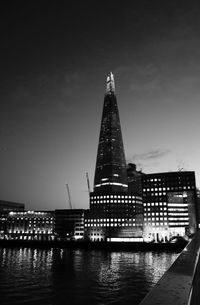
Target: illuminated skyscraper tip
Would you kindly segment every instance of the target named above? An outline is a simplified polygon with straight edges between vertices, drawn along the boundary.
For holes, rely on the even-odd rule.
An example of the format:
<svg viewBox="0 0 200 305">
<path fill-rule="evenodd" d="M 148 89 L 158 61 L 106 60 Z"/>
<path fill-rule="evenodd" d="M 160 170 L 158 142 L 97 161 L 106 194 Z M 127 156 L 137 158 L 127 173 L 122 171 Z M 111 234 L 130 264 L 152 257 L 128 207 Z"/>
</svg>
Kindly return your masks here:
<svg viewBox="0 0 200 305">
<path fill-rule="evenodd" d="M 110 94 L 115 93 L 115 89 L 114 76 L 112 72 L 109 72 L 108 77 L 107 75 L 106 88 L 106 94 Z"/>
</svg>

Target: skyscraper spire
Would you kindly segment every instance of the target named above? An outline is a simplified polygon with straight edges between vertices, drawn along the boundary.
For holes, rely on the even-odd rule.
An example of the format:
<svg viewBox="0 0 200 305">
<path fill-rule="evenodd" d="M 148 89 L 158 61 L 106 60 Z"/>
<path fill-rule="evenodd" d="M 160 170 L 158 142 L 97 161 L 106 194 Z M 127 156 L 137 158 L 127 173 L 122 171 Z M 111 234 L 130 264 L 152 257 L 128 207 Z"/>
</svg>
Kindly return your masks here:
<svg viewBox="0 0 200 305">
<path fill-rule="evenodd" d="M 115 192 L 122 193 L 127 192 L 127 177 L 125 156 L 122 137 L 121 130 L 120 122 L 115 91 L 114 77 L 112 72 L 110 72 L 107 77 L 106 82 L 106 92 L 104 102 L 99 141 L 97 156 L 96 166 L 94 182 L 94 192 L 103 193 L 110 193 Z"/>
<path fill-rule="evenodd" d="M 112 72 L 109 72 L 108 77 L 107 75 L 106 88 L 106 94 L 110 94 L 114 93 L 113 94 L 115 93 L 115 89 L 114 76 Z"/>
</svg>

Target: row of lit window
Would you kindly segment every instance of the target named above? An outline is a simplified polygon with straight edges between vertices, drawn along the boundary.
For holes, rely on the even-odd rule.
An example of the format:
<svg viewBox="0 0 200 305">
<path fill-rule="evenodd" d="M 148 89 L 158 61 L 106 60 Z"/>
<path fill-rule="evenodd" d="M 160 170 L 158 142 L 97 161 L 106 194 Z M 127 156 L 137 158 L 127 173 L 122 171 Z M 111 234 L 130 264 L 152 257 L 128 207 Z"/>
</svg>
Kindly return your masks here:
<svg viewBox="0 0 200 305">
<path fill-rule="evenodd" d="M 11 211 L 10 213 L 9 211 L 9 215 L 27 215 L 31 214 L 38 215 L 49 215 L 49 213 L 43 212 L 28 211 L 24 212 L 15 212 Z"/>
<path fill-rule="evenodd" d="M 164 191 L 167 189 L 164 187 L 162 188 L 149 188 L 145 189 L 145 187 L 143 190 L 144 192 L 149 191 Z"/>
<path fill-rule="evenodd" d="M 166 192 L 158 192 L 160 193 L 155 192 L 157 193 L 151 192 L 147 193 L 142 195 L 145 196 L 149 195 L 153 197 L 154 196 L 162 196 L 166 195 Z"/>
<path fill-rule="evenodd" d="M 144 216 L 149 215 L 153 215 L 151 216 L 157 215 L 155 216 L 160 215 L 167 215 L 167 212 L 162 213 L 164 212 L 156 212 L 146 213 L 145 211 Z"/>
<path fill-rule="evenodd" d="M 125 200 L 121 199 L 123 200 L 93 200 L 95 201 L 91 200 L 91 203 L 131 203 L 135 202 L 133 203 L 139 203 L 140 205 L 141 201 L 139 201 L 139 202 L 134 199 L 134 201 L 132 200 Z"/>
<path fill-rule="evenodd" d="M 168 203 L 168 207 L 178 207 L 176 208 L 183 207 L 188 207 L 188 204 L 186 203 L 180 202 L 182 203 Z"/>
<path fill-rule="evenodd" d="M 168 213 L 168 215 L 173 216 L 188 216 L 188 212 L 184 213 L 176 213 L 178 212 L 174 213 L 175 212 L 171 213 Z"/>
<path fill-rule="evenodd" d="M 34 224 L 28 224 L 29 227 L 43 227 L 47 226 L 45 222 L 44 224 L 36 224 L 38 225 Z"/>
<path fill-rule="evenodd" d="M 154 182 L 161 181 L 161 178 L 153 178 L 149 179 L 146 179 L 146 182 Z"/>
<path fill-rule="evenodd" d="M 109 222 L 107 221 L 114 222 L 112 221 L 117 222 L 125 221 L 125 219 L 117 218 L 113 219 L 112 217 L 111 219 L 107 218 L 108 219 L 86 219 L 86 223 L 87 221 L 90 222 L 107 222 L 105 221 Z M 128 221 L 135 221 L 135 219 L 131 219 Z"/>
<path fill-rule="evenodd" d="M 85 224 L 85 227 L 89 227 L 93 225 L 98 226 L 103 226 L 108 227 L 112 226 L 110 227 L 116 226 L 114 227 L 121 226 L 131 226 L 129 227 L 134 226 L 140 226 L 143 224 L 139 223 L 138 224 L 132 223 L 124 223 L 120 224 L 114 223 L 105 223 L 101 224 Z"/>
<path fill-rule="evenodd" d="M 23 233 L 27 234 L 32 233 L 40 233 L 45 234 L 52 233 L 52 229 L 47 231 L 45 230 L 46 231 L 42 230 L 31 230 L 27 231 L 15 230 L 9 230 L 9 233 Z"/>
<path fill-rule="evenodd" d="M 168 211 L 178 211 L 176 212 L 182 211 L 186 211 L 187 213 L 188 209 L 189 208 L 182 208 L 176 207 L 178 208 L 168 208 Z"/>
<path fill-rule="evenodd" d="M 154 192 L 159 190 L 160 191 L 166 191 L 164 190 L 168 191 L 175 190 L 180 190 L 185 189 L 183 190 L 190 189 L 194 189 L 194 186 L 188 185 L 186 186 L 175 186 L 167 187 L 157 188 L 159 187 L 151 188 L 153 187 L 149 188 L 144 188 L 143 191 L 146 192 Z"/>
<path fill-rule="evenodd" d="M 157 218 L 153 217 L 152 218 L 150 217 L 146 218 L 144 218 L 144 221 L 151 221 L 149 220 L 154 221 L 160 221 L 158 220 L 162 221 L 165 220 L 163 221 L 167 221 L 167 219 L 165 216 L 164 218 L 162 217 L 158 218 L 160 217 L 155 217 Z"/>
<path fill-rule="evenodd" d="M 147 206 L 157 206 L 160 205 L 158 206 L 167 205 L 167 203 L 165 202 L 154 202 L 156 203 L 152 202 L 150 203 L 145 203 L 142 205 Z"/>
<path fill-rule="evenodd" d="M 25 221 L 23 220 L 34 221 L 41 221 L 39 222 L 44 221 L 44 222 L 51 221 L 52 223 L 53 219 L 54 218 L 46 218 L 42 217 L 38 218 L 37 216 L 37 218 L 29 217 L 25 217 L 21 218 L 17 217 L 18 218 L 14 217 L 10 218 L 12 217 L 8 218 L 8 220 L 12 220 L 14 221 L 18 220 Z"/>
<path fill-rule="evenodd" d="M 108 198 L 106 199 L 113 198 L 128 199 L 136 199 L 134 198 L 140 199 L 140 197 L 127 195 L 105 195 L 103 196 L 91 196 L 91 199 L 104 199 Z"/>
<path fill-rule="evenodd" d="M 179 223 L 175 222 L 169 222 L 169 225 L 176 225 L 174 226 L 179 225 L 177 226 L 185 225 L 189 225 L 189 222 L 177 222 Z"/>
<path fill-rule="evenodd" d="M 169 217 L 169 219 L 168 217 L 169 221 L 178 221 L 183 220 L 184 221 L 189 220 L 189 217 Z"/>
<path fill-rule="evenodd" d="M 13 220 L 8 219 L 8 223 L 22 223 L 22 224 L 26 223 L 30 223 L 35 224 L 35 223 L 39 224 L 43 224 L 48 223 L 46 224 L 51 224 L 53 223 L 52 219 L 51 221 L 41 220 L 37 221 L 39 220 L 34 220 L 26 219 L 28 220 L 23 219 L 22 221 L 22 219 L 18 220 L 17 221 L 12 219 Z"/>
</svg>

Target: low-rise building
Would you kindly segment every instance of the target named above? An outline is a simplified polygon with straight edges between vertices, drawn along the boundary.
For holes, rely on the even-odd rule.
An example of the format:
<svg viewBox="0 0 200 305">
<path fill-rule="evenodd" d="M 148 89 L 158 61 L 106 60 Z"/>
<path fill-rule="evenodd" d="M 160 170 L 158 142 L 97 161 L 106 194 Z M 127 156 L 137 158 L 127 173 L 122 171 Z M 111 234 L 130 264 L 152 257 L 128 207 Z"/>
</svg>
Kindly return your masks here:
<svg viewBox="0 0 200 305">
<path fill-rule="evenodd" d="M 4 239 L 5 238 L 7 223 L 7 218 L 10 211 L 24 211 L 25 207 L 25 204 L 16 202 L 1 200 L 0 201 L 0 239 Z"/>
<path fill-rule="evenodd" d="M 13 211 L 8 213 L 6 229 L 6 233 L 5 235 L 6 239 L 21 240 L 49 240 L 49 241 L 54 239 L 54 231 L 53 233 L 54 225 L 54 211 L 33 211 L 13 212 Z"/>
<path fill-rule="evenodd" d="M 55 212 L 55 224 L 54 228 L 55 238 L 58 240 L 79 240 L 84 238 L 84 216 L 85 210 L 83 209 L 56 209 Z"/>
</svg>

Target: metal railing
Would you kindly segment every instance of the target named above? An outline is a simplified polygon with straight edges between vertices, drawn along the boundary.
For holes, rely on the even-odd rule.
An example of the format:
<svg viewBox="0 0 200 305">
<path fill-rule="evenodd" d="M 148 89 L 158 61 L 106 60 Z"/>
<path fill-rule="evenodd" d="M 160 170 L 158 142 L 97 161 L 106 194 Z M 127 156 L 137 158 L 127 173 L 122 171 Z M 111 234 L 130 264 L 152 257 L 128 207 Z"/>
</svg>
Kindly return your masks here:
<svg viewBox="0 0 200 305">
<path fill-rule="evenodd" d="M 200 264 L 199 260 L 200 242 L 200 231 L 198 231 L 190 242 L 183 250 L 169 269 L 165 273 L 155 286 L 146 296 L 139 305 L 199 305 L 200 305 L 200 288 Z"/>
</svg>

